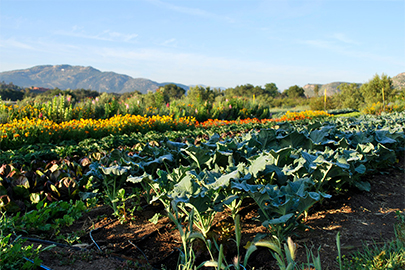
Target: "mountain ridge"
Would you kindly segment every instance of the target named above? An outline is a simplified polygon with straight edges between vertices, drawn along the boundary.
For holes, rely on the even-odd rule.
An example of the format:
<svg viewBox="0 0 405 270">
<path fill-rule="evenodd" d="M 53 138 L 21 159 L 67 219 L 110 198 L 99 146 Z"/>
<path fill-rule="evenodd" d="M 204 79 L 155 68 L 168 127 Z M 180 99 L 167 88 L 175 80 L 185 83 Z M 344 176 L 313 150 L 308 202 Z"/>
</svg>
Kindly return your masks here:
<svg viewBox="0 0 405 270">
<path fill-rule="evenodd" d="M 325 84 L 307 84 L 303 86 L 303 88 L 305 91 L 305 95 L 308 97 L 313 97 L 316 95 L 315 94 L 314 90 L 316 85 L 320 86 L 319 87 L 319 91 L 318 94 L 319 96 L 323 96 L 326 88 L 326 94 L 327 96 L 331 96 L 335 94 L 340 92 L 341 91 L 337 88 L 342 84 L 346 84 L 344 83 L 350 84 L 352 84 L 348 82 L 330 82 L 332 83 Z"/>
<path fill-rule="evenodd" d="M 101 71 L 90 66 L 73 66 L 64 64 L 62 65 L 40 65 L 25 69 L 0 72 L 0 81 L 4 81 L 8 83 L 12 82 L 14 84 L 24 88 L 33 86 L 47 88 L 58 88 L 62 90 L 71 89 L 89 89 L 101 92 L 116 93 L 120 93 L 131 92 L 136 90 L 146 94 L 149 91 L 154 91 L 160 87 L 172 82 L 159 83 L 145 78 L 133 78 L 124 74 L 120 74 L 110 71 Z M 183 84 L 173 83 L 188 91 L 189 87 Z"/>
</svg>

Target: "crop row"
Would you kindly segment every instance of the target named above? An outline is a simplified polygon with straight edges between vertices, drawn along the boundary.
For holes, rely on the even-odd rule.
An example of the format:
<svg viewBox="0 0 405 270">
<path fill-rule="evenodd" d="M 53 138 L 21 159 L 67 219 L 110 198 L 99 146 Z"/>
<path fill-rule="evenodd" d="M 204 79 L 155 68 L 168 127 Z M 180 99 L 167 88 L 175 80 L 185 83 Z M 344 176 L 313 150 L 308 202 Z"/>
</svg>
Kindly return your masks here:
<svg viewBox="0 0 405 270">
<path fill-rule="evenodd" d="M 381 168 L 396 164 L 398 153 L 403 153 L 405 144 L 405 113 L 375 117 L 365 116 L 349 119 L 337 118 L 322 122 L 313 120 L 273 123 L 272 128 L 264 128 L 226 138 L 217 134 L 201 137 L 199 141 L 174 141 L 167 138 L 140 144 L 130 148 L 122 148 L 104 152 L 93 152 L 77 162 L 67 159 L 40 165 L 33 169 L 26 167 L 17 168 L 10 164 L 2 166 L 0 172 L 0 208 L 11 214 L 31 209 L 33 205 L 41 205 L 45 202 L 58 201 L 81 200 L 88 202 L 102 201 L 112 208 L 115 216 L 124 222 L 136 211 L 141 211 L 141 200 L 151 204 L 158 201 L 164 206 L 170 219 L 177 225 L 183 240 L 183 252 L 180 257 L 181 265 L 190 265 L 194 264 L 192 246 L 188 245 L 194 237 L 201 238 L 210 250 L 210 233 L 216 215 L 223 212 L 231 217 L 238 224 L 238 213 L 246 201 L 253 201 L 259 211 L 257 218 L 267 230 L 267 235 L 258 235 L 255 239 L 257 246 L 263 237 L 273 235 L 283 241 L 298 228 L 305 213 L 316 203 L 329 198 L 331 194 L 339 193 L 348 188 L 356 188 L 366 191 L 370 190 L 370 184 L 363 179 L 365 174 L 378 172 Z M 128 199 L 135 199 L 136 207 L 128 208 Z M 154 221 L 160 217 L 156 213 Z M 184 221 L 190 225 L 183 227 Z M 196 233 L 192 225 L 199 229 Z M 217 259 L 212 257 L 212 263 Z"/>
<path fill-rule="evenodd" d="M 27 118 L 20 120 L 14 120 L 10 123 L 6 124 L 0 124 L 0 147 L 2 150 L 13 149 L 26 145 L 42 143 L 57 143 L 67 140 L 72 140 L 79 142 L 87 138 L 99 139 L 112 134 L 118 135 L 123 134 L 129 134 L 135 132 L 145 133 L 149 131 L 155 131 L 159 132 L 168 131 L 176 131 L 189 129 L 193 129 L 197 127 L 206 127 L 236 124 L 263 123 L 298 120 L 303 119 L 310 119 L 315 117 L 328 116 L 327 113 L 320 111 L 306 111 L 298 113 L 288 113 L 279 119 L 250 119 L 229 121 L 221 120 L 210 120 L 200 123 L 193 117 L 183 117 L 176 119 L 172 116 L 148 116 L 132 115 L 128 114 L 124 115 L 116 115 L 107 119 L 84 119 L 67 121 L 58 124 L 50 120 L 35 118 L 31 119 Z"/>
<path fill-rule="evenodd" d="M 241 97 L 236 97 L 215 102 L 206 100 L 192 101 L 187 102 L 179 100 L 164 101 L 163 99 L 157 99 L 147 100 L 135 94 L 129 97 L 117 99 L 117 97 L 105 93 L 100 96 L 93 99 L 89 98 L 78 102 L 69 95 L 59 95 L 48 101 L 40 100 L 27 100 L 15 105 L 7 105 L 0 101 L 0 123 L 8 123 L 15 119 L 21 120 L 25 118 L 39 118 L 51 120 L 57 123 L 73 120 L 86 119 L 106 119 L 118 114 L 124 115 L 127 114 L 152 116 L 153 115 L 171 115 L 176 119 L 183 117 L 193 117 L 200 121 L 204 121 L 210 118 L 223 119 L 235 119 L 256 118 L 263 119 L 271 117 L 269 104 L 265 104 L 257 102 Z"/>
<path fill-rule="evenodd" d="M 124 134 L 134 132 L 140 132 L 144 133 L 151 130 L 159 131 L 172 130 L 183 130 L 195 126 L 196 119 L 186 117 L 176 120 L 169 116 L 154 116 L 148 117 L 137 115 L 117 115 L 107 119 L 101 119 L 97 120 L 91 119 L 72 120 L 58 124 L 50 120 L 45 120 L 36 118 L 32 119 L 14 120 L 12 123 L 0 125 L 0 133 L 1 139 L 0 144 L 2 149 L 15 148 L 25 144 L 46 143 L 55 143 L 66 140 L 71 140 L 80 141 L 86 138 L 101 138 L 110 134 Z"/>
<path fill-rule="evenodd" d="M 339 119 L 322 123 L 314 121 L 303 125 L 298 122 L 292 123 L 283 122 L 274 127 L 251 132 L 235 137 L 222 138 L 217 134 L 212 135 L 208 140 L 202 141 L 197 145 L 191 144 L 187 141 L 176 142 L 165 139 L 149 144 L 140 144 L 135 148 L 92 153 L 78 162 L 67 159 L 43 165 L 39 162 L 36 169 L 30 171 L 28 167 L 17 168 L 11 164 L 3 164 L 1 171 L 1 194 L 4 208 L 19 206 L 24 208 L 45 198 L 61 200 L 77 199 L 79 195 L 83 198 L 97 190 L 108 190 L 108 185 L 101 183 L 112 182 L 117 190 L 123 187 L 128 177 L 133 182 L 142 183 L 150 199 L 157 195 L 155 190 L 166 189 L 169 193 L 186 175 L 193 185 L 207 181 L 204 185 L 220 189 L 211 183 L 226 179 L 229 183 L 236 180 L 254 185 L 259 190 L 267 185 L 274 185 L 278 188 L 299 181 L 305 182 L 305 190 L 324 193 L 352 186 L 365 190 L 369 190 L 369 185 L 361 180 L 361 175 L 396 162 L 396 152 L 404 151 L 404 113 L 387 117 L 355 119 L 357 120 Z M 174 199 L 173 195 L 166 194 L 157 197 Z M 159 188 L 152 188 L 159 182 Z"/>
</svg>

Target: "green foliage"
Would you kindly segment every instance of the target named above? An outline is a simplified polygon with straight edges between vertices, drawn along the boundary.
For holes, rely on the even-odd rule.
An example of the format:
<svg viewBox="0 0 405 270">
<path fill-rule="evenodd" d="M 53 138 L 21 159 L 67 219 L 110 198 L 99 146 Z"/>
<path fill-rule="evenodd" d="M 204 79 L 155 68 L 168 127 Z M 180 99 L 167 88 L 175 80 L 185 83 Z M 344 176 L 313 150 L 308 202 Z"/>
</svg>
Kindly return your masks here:
<svg viewBox="0 0 405 270">
<path fill-rule="evenodd" d="M 294 85 L 285 90 L 283 93 L 284 94 L 290 98 L 294 98 L 305 97 L 305 90 L 303 88 L 298 86 L 299 85 Z"/>
<path fill-rule="evenodd" d="M 267 228 L 272 235 L 276 235 L 280 239 L 284 240 L 295 229 L 299 226 L 299 221 L 301 214 L 308 210 L 315 202 L 319 201 L 322 197 L 329 198 L 330 196 L 322 193 L 308 192 L 306 185 L 311 184 L 309 179 L 303 179 L 292 182 L 288 182 L 287 185 L 283 186 L 279 189 L 276 185 L 250 185 L 245 182 L 238 184 L 235 183 L 233 186 L 248 193 L 250 198 L 254 199 L 260 209 L 259 212 L 259 218 L 263 226 Z"/>
<path fill-rule="evenodd" d="M 186 93 L 185 89 L 184 89 L 180 87 L 175 84 L 168 84 L 160 88 L 163 93 L 165 97 L 165 101 L 170 102 L 176 99 L 178 99 L 182 98 L 185 94 Z"/>
<path fill-rule="evenodd" d="M 0 236 L 0 269 L 4 270 L 25 269 L 37 269 L 41 264 L 42 260 L 38 257 L 39 253 L 45 251 L 54 247 L 55 246 L 49 246 L 41 250 L 42 246 L 41 245 L 36 248 L 34 248 L 33 244 L 29 245 L 23 245 L 25 241 L 18 236 L 13 242 L 12 238 L 12 234 L 4 235 L 1 231 Z"/>
<path fill-rule="evenodd" d="M 25 93 L 22 91 L 15 90 L 9 89 L 0 89 L 0 96 L 2 100 L 8 100 L 13 101 L 22 100 L 24 97 Z"/>
<path fill-rule="evenodd" d="M 0 194 L 1 198 L 0 202 L 0 210 L 14 213 L 31 209 L 31 206 L 36 204 L 43 200 L 51 201 L 56 200 L 68 200 L 77 198 L 79 194 L 79 189 L 77 181 L 82 175 L 82 166 L 77 163 L 66 160 L 60 160 L 59 162 L 55 161 L 52 163 L 38 165 L 44 165 L 45 169 L 41 168 L 37 168 L 31 171 L 29 167 L 25 167 L 19 169 L 11 165 L 4 165 L 0 174 Z M 46 151 L 44 151 L 43 155 L 47 155 Z"/>
<path fill-rule="evenodd" d="M 405 269 L 405 214 L 402 212 L 396 211 L 398 222 L 394 225 L 395 233 L 395 239 L 384 244 L 383 246 L 375 244 L 371 245 L 364 245 L 361 251 L 357 251 L 342 261 L 343 269 L 371 269 L 375 270 L 392 269 Z"/>
<path fill-rule="evenodd" d="M 388 269 L 396 269 L 400 270 L 405 268 L 405 243 L 397 239 L 393 241 L 386 243 L 382 246 L 377 244 L 369 246 L 368 245 L 364 245 L 362 250 L 354 253 L 348 258 L 343 258 L 343 269 L 352 269 L 356 270 L 365 269 L 381 270 Z"/>
<path fill-rule="evenodd" d="M 327 110 L 331 110 L 336 109 L 336 107 L 335 98 L 328 96 L 327 95 L 326 101 L 326 105 L 325 102 L 325 98 L 323 97 L 314 97 L 310 99 L 310 106 L 311 110 L 322 110 L 326 109 Z"/>
<path fill-rule="evenodd" d="M 110 167 L 100 167 L 101 171 L 99 175 L 102 175 L 103 190 L 105 191 L 105 200 L 106 204 L 110 206 L 114 210 L 113 215 L 119 218 L 120 222 L 123 223 L 127 221 L 127 220 L 134 211 L 140 210 L 139 205 L 140 205 L 141 193 L 142 193 L 140 189 L 132 189 L 131 195 L 127 195 L 125 189 L 121 187 L 123 186 L 124 182 L 128 177 L 131 171 L 131 166 L 112 166 Z M 127 208 L 126 202 L 133 198 L 137 199 L 133 208 L 128 210 Z"/>
<path fill-rule="evenodd" d="M 343 108 L 348 108 L 355 109 L 359 110 L 363 105 L 364 100 L 359 85 L 354 83 L 352 84 L 347 84 L 346 83 L 339 85 L 338 89 L 342 92 L 337 94 L 333 97 L 338 108 L 345 109 Z"/>
<path fill-rule="evenodd" d="M 395 96 L 395 92 L 392 83 L 392 79 L 384 73 L 380 77 L 377 73 L 368 83 L 363 84 L 360 88 L 361 93 L 364 98 L 365 103 L 369 105 L 373 103 L 381 102 L 390 100 Z"/>
<path fill-rule="evenodd" d="M 74 221 L 81 217 L 86 208 L 83 201 L 69 202 L 60 201 L 48 203 L 41 202 L 36 205 L 37 210 L 32 210 L 21 216 L 20 212 L 10 219 L 14 226 L 13 228 L 15 232 L 36 233 L 40 233 L 49 232 L 55 235 L 59 235 L 61 227 L 72 225 Z"/>
<path fill-rule="evenodd" d="M 255 95 L 255 98 L 264 98 L 264 99 L 269 97 L 274 98 L 280 96 L 280 93 L 275 83 L 267 83 L 264 88 L 260 86 L 253 86 L 252 84 L 240 85 L 237 86 L 233 88 L 229 88 L 224 91 L 225 96 L 229 98 L 236 97 L 244 97 L 251 98 Z"/>
<path fill-rule="evenodd" d="M 270 96 L 274 98 L 278 97 L 279 95 L 280 97 L 280 92 L 279 92 L 277 87 L 275 83 L 269 83 L 265 84 L 265 93 Z"/>
<path fill-rule="evenodd" d="M 321 122 L 312 120 L 279 123 L 271 128 L 252 126 L 260 129 L 230 137 L 225 137 L 218 135 L 237 131 L 236 127 L 216 127 L 210 130 L 203 129 L 176 133 L 154 133 L 111 136 L 98 140 L 88 139 L 74 147 L 68 144 L 57 149 L 58 153 L 86 153 L 87 157 L 82 159 L 79 167 L 73 162 L 31 165 L 14 171 L 10 166 L 2 166 L 0 187 L 1 207 L 6 210 L 12 198 L 24 199 L 28 202 L 37 203 L 37 210 L 30 211 L 24 215 L 18 214 L 3 227 L 9 230 L 32 233 L 50 232 L 57 235 L 61 227 L 71 224 L 85 208 L 82 200 L 73 205 L 62 201 L 46 204 L 40 196 L 30 194 L 30 187 L 42 179 L 56 183 L 78 177 L 77 181 L 69 181 L 79 187 L 67 185 L 65 189 L 57 185 L 50 186 L 50 198 L 60 195 L 85 200 L 102 193 L 118 218 L 123 222 L 139 209 L 140 197 L 150 203 L 161 201 L 182 235 L 183 249 L 180 259 L 181 263 L 186 269 L 194 264 L 193 242 L 200 238 L 209 250 L 216 249 L 219 255 L 224 248 L 210 238 L 213 216 L 229 207 L 231 217 L 237 219 L 239 209 L 245 199 L 249 198 L 255 202 L 259 211 L 258 218 L 268 230 L 267 236 L 277 235 L 280 242 L 272 245 L 282 251 L 281 242 L 288 238 L 300 224 L 301 219 L 312 205 L 329 197 L 326 193 L 332 191 L 340 192 L 351 186 L 368 191 L 371 185 L 361 180 L 360 176 L 380 169 L 396 162 L 396 152 L 404 151 L 405 139 L 403 133 L 404 113 L 377 116 L 365 116 L 349 119 L 336 118 Z M 293 256 L 292 244 L 287 244 L 277 260 L 285 269 L 292 266 Z M 217 257 L 212 256 L 210 261 L 203 264 L 230 267 L 222 255 Z M 37 154 L 41 159 L 55 150 Z M 31 151 L 41 150 L 41 146 L 32 146 Z M 72 235 L 66 240 L 75 241 L 77 237 Z M 236 242 L 241 237 L 236 233 Z M 127 144 L 133 147 L 119 147 Z M 256 245 L 248 252 L 253 252 Z M 247 127 L 239 127 L 241 131 Z"/>
<path fill-rule="evenodd" d="M 197 85 L 195 86 L 190 88 L 187 93 L 187 96 L 190 101 L 196 105 L 205 103 L 206 102 L 214 102 L 216 96 L 216 92 L 209 87 L 204 87 Z"/>
<path fill-rule="evenodd" d="M 22 100 L 24 97 L 27 91 L 17 86 L 12 83 L 6 84 L 4 81 L 0 83 L 0 99 L 6 101 L 6 100 L 13 101 Z"/>
<path fill-rule="evenodd" d="M 30 96 L 34 102 L 39 103 L 44 103 L 48 101 L 51 101 L 54 97 L 59 95 L 70 96 L 72 97 L 71 102 L 75 104 L 79 102 L 83 102 L 88 99 L 93 99 L 101 95 L 100 94 L 100 93 L 96 91 L 83 89 L 77 89 L 73 90 L 69 89 L 65 90 L 61 90 L 57 88 L 53 89 L 50 89 L 45 92 L 37 94 L 30 92 Z"/>
<path fill-rule="evenodd" d="M 59 123 L 63 121 L 68 121 L 72 119 L 72 105 L 71 103 L 66 101 L 66 97 L 63 95 L 58 95 L 60 96 L 55 96 L 51 101 L 44 104 L 44 111 L 46 116 L 45 117 L 55 122 Z"/>
<path fill-rule="evenodd" d="M 379 115 L 385 113 L 401 112 L 405 110 L 405 102 L 398 100 L 394 101 L 396 102 L 390 102 L 389 104 L 380 102 L 374 103 L 364 108 L 363 108 L 362 112 L 368 114 L 372 114 Z"/>
<path fill-rule="evenodd" d="M 4 90 L 7 89 L 17 91 L 22 90 L 22 88 L 18 86 L 13 84 L 12 82 L 8 83 L 8 84 L 3 81 L 1 82 L 0 83 L 0 90 Z"/>
<path fill-rule="evenodd" d="M 67 90 L 65 91 L 67 95 L 71 95 L 72 97 L 72 102 L 74 103 L 78 102 L 82 102 L 86 100 L 87 99 L 94 99 L 99 96 L 100 96 L 100 93 L 96 91 L 82 88 L 83 89 Z"/>
<path fill-rule="evenodd" d="M 284 248 L 285 256 L 284 255 L 282 246 L 280 240 L 276 237 L 268 239 L 259 241 L 254 243 L 255 246 L 261 247 L 265 247 L 269 248 L 272 252 L 275 259 L 280 270 L 291 270 L 295 269 L 296 264 L 294 260 L 296 255 L 296 245 L 289 237 L 286 244 L 284 244 Z"/>
</svg>

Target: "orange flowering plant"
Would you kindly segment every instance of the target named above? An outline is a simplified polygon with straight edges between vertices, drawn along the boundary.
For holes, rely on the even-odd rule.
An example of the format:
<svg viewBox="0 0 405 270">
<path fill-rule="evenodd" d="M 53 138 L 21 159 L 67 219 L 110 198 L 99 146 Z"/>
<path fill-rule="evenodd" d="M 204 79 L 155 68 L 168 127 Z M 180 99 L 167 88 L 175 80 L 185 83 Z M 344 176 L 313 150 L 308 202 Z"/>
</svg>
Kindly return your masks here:
<svg viewBox="0 0 405 270">
<path fill-rule="evenodd" d="M 310 119 L 322 117 L 328 117 L 332 116 L 324 111 L 315 111 L 308 110 L 300 112 L 291 112 L 287 111 L 284 115 L 279 118 L 271 119 L 264 119 L 252 118 L 233 120 L 226 120 L 210 119 L 206 121 L 197 123 L 199 127 L 204 127 L 206 128 L 214 126 L 221 126 L 235 124 L 248 124 L 252 123 L 259 124 L 265 124 L 273 122 L 295 121 L 300 120 Z"/>
</svg>

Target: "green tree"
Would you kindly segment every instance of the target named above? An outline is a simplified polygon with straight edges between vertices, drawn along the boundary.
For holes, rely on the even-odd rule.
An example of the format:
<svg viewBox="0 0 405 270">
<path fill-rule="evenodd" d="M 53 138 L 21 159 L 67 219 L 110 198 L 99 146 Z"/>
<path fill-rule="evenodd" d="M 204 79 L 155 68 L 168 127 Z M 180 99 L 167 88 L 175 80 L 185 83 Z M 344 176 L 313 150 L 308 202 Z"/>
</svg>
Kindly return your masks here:
<svg viewBox="0 0 405 270">
<path fill-rule="evenodd" d="M 383 94 L 386 101 L 392 99 L 395 95 L 395 93 L 392 81 L 390 77 L 383 73 L 381 77 L 377 74 L 367 83 L 363 84 L 360 88 L 360 90 L 364 98 L 365 103 L 369 105 L 373 103 L 383 102 Z"/>
<path fill-rule="evenodd" d="M 155 96 L 153 92 L 152 91 L 148 91 L 147 93 L 142 96 L 142 99 L 145 105 L 145 107 L 156 107 Z"/>
<path fill-rule="evenodd" d="M 140 91 L 136 90 L 131 92 L 126 92 L 120 95 L 120 99 L 121 101 L 125 100 L 124 101 L 135 96 L 141 98 L 143 94 Z"/>
<path fill-rule="evenodd" d="M 335 102 L 337 104 L 338 108 L 344 109 L 348 108 L 355 109 L 360 109 L 364 102 L 364 99 L 360 90 L 360 88 L 359 84 L 354 83 L 350 84 L 345 83 L 340 85 L 339 84 L 338 88 L 341 92 L 334 96 Z"/>
<path fill-rule="evenodd" d="M 215 93 L 209 86 L 205 88 L 206 87 L 198 86 L 199 85 L 192 87 L 191 86 L 187 93 L 187 95 L 190 101 L 194 103 L 200 104 L 205 102 L 206 101 L 213 102 L 215 99 Z"/>
<path fill-rule="evenodd" d="M 279 92 L 277 87 L 275 83 L 268 83 L 266 84 L 265 85 L 265 89 L 264 89 L 266 94 L 274 98 L 280 96 L 280 92 Z"/>
<path fill-rule="evenodd" d="M 298 86 L 299 85 L 295 85 L 290 87 L 284 91 L 285 95 L 290 98 L 297 98 L 301 97 L 305 98 L 305 90 L 303 88 Z"/>
<path fill-rule="evenodd" d="M 267 97 L 272 97 L 274 98 L 280 96 L 280 93 L 275 83 L 267 83 L 264 88 L 260 86 L 255 86 L 251 84 L 239 85 L 234 88 L 229 88 L 224 91 L 224 93 L 227 97 L 231 98 L 235 96 L 240 96 L 250 98 L 254 95 L 258 98 L 260 97 L 258 96 Z"/>
<path fill-rule="evenodd" d="M 336 99 L 330 96 L 327 96 L 326 101 L 326 108 L 325 107 L 324 97 L 323 96 L 321 97 L 313 97 L 310 99 L 309 100 L 309 105 L 311 110 L 324 110 L 324 109 L 328 110 L 335 109 L 337 108 L 335 100 Z"/>
<path fill-rule="evenodd" d="M 171 101 L 175 99 L 179 99 L 183 97 L 185 95 L 186 91 L 186 90 L 180 87 L 175 84 L 168 84 L 164 86 L 159 89 L 164 93 L 164 95 L 168 97 L 169 101 Z"/>
<path fill-rule="evenodd" d="M 244 85 L 239 85 L 234 88 L 229 88 L 225 90 L 225 95 L 228 97 L 240 96 L 245 97 L 250 97 L 250 99 L 253 95 L 258 96 L 262 95 L 266 92 L 265 91 L 262 87 L 258 86 L 254 86 L 251 84 L 248 84 Z"/>
<path fill-rule="evenodd" d="M 169 96 L 164 93 L 161 89 L 157 89 L 155 93 L 154 92 L 155 100 L 155 107 L 159 108 L 168 102 L 169 102 Z"/>
<path fill-rule="evenodd" d="M 0 90 L 4 90 L 6 89 L 18 91 L 22 90 L 22 88 L 13 84 L 12 82 L 8 83 L 8 84 L 3 81 L 0 84 Z"/>
<path fill-rule="evenodd" d="M 13 101 L 22 100 L 24 97 L 24 92 L 19 90 L 7 89 L 0 89 L 0 95 L 2 100 L 9 100 Z"/>
<path fill-rule="evenodd" d="M 93 99 L 101 95 L 100 94 L 98 91 L 87 89 L 80 88 L 82 89 L 69 90 L 65 91 L 73 97 L 75 101 L 83 101 L 89 98 Z"/>
</svg>

